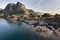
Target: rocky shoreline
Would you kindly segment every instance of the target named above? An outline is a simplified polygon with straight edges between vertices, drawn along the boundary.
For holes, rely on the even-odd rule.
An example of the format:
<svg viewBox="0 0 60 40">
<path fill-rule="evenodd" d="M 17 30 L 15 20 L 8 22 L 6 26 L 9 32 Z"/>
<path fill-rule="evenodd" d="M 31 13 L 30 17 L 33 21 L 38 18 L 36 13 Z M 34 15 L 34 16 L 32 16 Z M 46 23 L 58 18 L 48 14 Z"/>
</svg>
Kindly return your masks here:
<svg viewBox="0 0 60 40">
<path fill-rule="evenodd" d="M 9 16 L 5 17 L 7 18 L 4 17 L 8 22 L 13 23 L 21 24 L 23 22 L 27 24 L 28 25 L 33 25 L 34 27 L 34 31 L 45 37 L 49 37 L 53 35 L 58 36 L 56 37 L 60 37 L 60 29 L 58 29 L 60 28 L 56 29 L 51 25 L 50 25 L 46 22 L 43 21 L 45 20 L 40 20 L 32 19 L 28 19 L 21 17 L 20 17 L 17 15 L 13 15 Z M 0 18 L 3 18 L 3 16 L 0 16 Z"/>
<path fill-rule="evenodd" d="M 31 10 L 28 11 L 23 4 L 20 3 L 20 2 L 17 2 L 15 5 L 14 3 L 11 3 L 6 6 L 6 8 L 3 10 L 3 12 L 0 13 L 0 18 L 5 18 L 8 22 L 10 22 L 10 23 L 17 23 L 17 24 L 21 24 L 23 22 L 26 23 L 27 25 L 33 25 L 34 26 L 34 29 L 33 30 L 34 30 L 34 32 L 38 33 L 39 34 L 45 37 L 51 37 L 52 35 L 53 37 L 55 36 L 60 38 L 60 27 L 59 27 L 60 26 L 60 20 L 59 19 L 60 19 L 60 15 L 54 15 L 53 17 L 52 15 L 46 13 L 44 15 L 42 15 L 42 17 L 34 12 L 34 11 L 31 11 Z M 31 13 L 33 13 L 31 14 Z M 55 21 L 57 21 L 55 22 Z M 59 17 L 58 17 L 59 16 Z M 57 19 L 57 20 L 56 19 Z M 59 22 L 59 23 L 58 22 Z M 57 27 L 56 27 L 57 26 Z"/>
<path fill-rule="evenodd" d="M 28 25 L 33 25 L 34 27 L 34 31 L 45 37 L 51 37 L 49 36 L 55 35 L 56 37 L 60 37 L 60 31 L 57 29 L 53 28 L 53 26 L 49 25 L 46 23 L 42 21 L 32 20 L 23 19 L 23 18 L 18 19 L 18 17 L 15 18 L 17 19 L 13 18 L 12 19 L 10 18 L 7 20 L 10 22 L 20 24 L 23 22 L 27 24 Z M 38 22 L 39 22 L 39 23 L 38 24 Z"/>
</svg>

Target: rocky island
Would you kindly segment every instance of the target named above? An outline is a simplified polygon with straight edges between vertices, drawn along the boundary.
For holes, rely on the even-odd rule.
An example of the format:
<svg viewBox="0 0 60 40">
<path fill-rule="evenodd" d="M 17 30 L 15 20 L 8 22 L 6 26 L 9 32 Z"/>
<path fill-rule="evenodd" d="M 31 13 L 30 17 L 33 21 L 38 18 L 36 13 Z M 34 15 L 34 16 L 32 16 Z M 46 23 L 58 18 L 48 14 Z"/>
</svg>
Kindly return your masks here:
<svg viewBox="0 0 60 40">
<path fill-rule="evenodd" d="M 42 15 L 37 14 L 35 11 L 27 9 L 25 8 L 27 7 L 23 6 L 25 5 L 19 2 L 15 3 L 17 4 L 11 3 L 9 3 L 6 7 L 5 9 L 1 10 L 0 11 L 0 18 L 4 18 L 10 22 L 17 23 L 18 24 L 22 22 L 26 23 L 28 25 L 33 25 L 34 26 L 34 30 L 33 31 L 41 35 L 42 36 L 47 37 L 51 37 L 52 36 L 56 38 L 58 38 L 59 37 L 60 39 L 60 15 L 58 14 L 52 15 L 48 13 L 45 13 Z"/>
</svg>

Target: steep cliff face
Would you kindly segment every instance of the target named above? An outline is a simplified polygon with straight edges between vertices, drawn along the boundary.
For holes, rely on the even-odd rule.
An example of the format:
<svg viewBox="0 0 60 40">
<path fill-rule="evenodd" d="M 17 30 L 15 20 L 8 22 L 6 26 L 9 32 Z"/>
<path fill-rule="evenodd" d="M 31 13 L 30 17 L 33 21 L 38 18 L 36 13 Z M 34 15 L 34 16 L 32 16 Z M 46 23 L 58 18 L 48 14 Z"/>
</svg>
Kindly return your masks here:
<svg viewBox="0 0 60 40">
<path fill-rule="evenodd" d="M 28 10 L 27 10 L 23 4 L 19 2 L 18 1 L 15 7 L 15 11 L 26 14 L 29 14 Z"/>
<path fill-rule="evenodd" d="M 25 10 L 25 6 L 19 2 L 18 1 L 15 7 L 15 11 L 19 11 L 23 9 L 24 8 Z M 22 9 L 22 7 L 23 7 L 23 8 Z"/>
<path fill-rule="evenodd" d="M 19 2 L 15 3 L 17 4 L 12 3 L 8 4 L 4 10 L 4 13 L 9 15 L 10 14 L 16 13 L 15 14 L 17 13 L 20 14 L 29 14 L 28 10 L 27 10 L 23 4 Z"/>
<path fill-rule="evenodd" d="M 4 11 L 7 12 L 12 12 L 13 10 L 13 5 L 15 4 L 11 3 L 7 5 Z"/>
</svg>

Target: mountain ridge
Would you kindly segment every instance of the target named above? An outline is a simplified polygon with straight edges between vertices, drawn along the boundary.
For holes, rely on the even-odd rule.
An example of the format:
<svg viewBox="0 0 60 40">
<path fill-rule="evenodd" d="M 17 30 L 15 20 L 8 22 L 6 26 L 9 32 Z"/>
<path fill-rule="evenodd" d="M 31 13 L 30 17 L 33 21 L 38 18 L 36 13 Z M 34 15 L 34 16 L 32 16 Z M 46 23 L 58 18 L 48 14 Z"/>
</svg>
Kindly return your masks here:
<svg viewBox="0 0 60 40">
<path fill-rule="evenodd" d="M 4 8 L 6 9 L 3 9 L 3 13 L 7 15 L 16 14 L 36 14 L 41 15 L 45 13 L 39 12 L 35 12 L 34 10 L 30 9 L 26 9 L 25 5 L 19 2 L 18 1 L 15 5 L 15 3 L 11 3 L 7 4 L 8 5 Z"/>
<path fill-rule="evenodd" d="M 28 10 L 27 10 L 23 4 L 19 2 L 15 3 L 17 4 L 11 3 L 9 3 L 4 10 L 5 15 L 6 14 L 17 13 L 24 14 L 22 13 L 26 14 L 29 14 Z"/>
</svg>

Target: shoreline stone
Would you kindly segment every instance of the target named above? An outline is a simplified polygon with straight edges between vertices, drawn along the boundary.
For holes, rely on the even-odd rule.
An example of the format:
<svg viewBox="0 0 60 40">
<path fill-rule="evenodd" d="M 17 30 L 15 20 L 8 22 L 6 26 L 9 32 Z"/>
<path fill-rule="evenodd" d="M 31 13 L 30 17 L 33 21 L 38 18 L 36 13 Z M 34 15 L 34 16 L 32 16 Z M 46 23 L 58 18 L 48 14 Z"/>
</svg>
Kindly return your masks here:
<svg viewBox="0 0 60 40">
<path fill-rule="evenodd" d="M 34 31 L 38 32 L 41 36 L 48 37 L 50 37 L 52 34 L 54 32 L 45 27 L 41 26 L 36 26 L 38 27 L 35 27 Z"/>
</svg>

